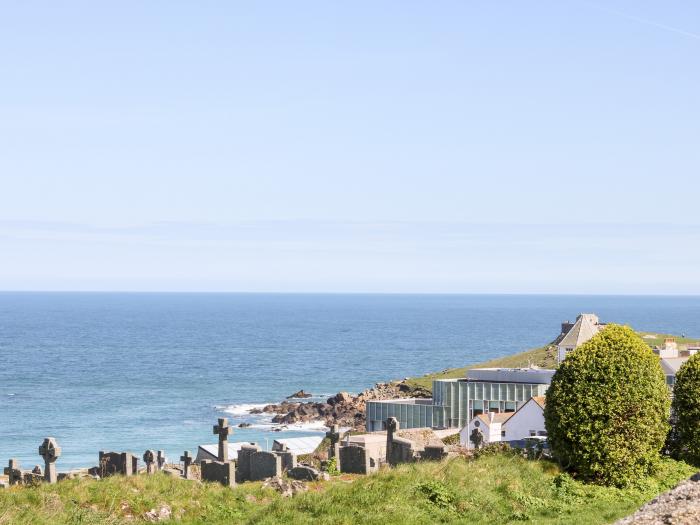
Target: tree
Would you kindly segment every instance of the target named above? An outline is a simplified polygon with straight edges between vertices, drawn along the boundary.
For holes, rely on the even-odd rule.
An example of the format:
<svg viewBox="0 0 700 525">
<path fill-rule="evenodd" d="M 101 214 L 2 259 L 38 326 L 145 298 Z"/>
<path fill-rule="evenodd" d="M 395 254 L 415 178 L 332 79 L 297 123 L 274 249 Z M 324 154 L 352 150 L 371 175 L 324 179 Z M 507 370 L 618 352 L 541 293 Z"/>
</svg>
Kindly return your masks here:
<svg viewBox="0 0 700 525">
<path fill-rule="evenodd" d="M 676 375 L 676 380 L 673 393 L 672 411 L 674 415 L 674 437 L 671 447 L 674 455 L 700 467 L 700 354 L 696 354 L 688 359 L 686 363 L 682 365 Z"/>
<path fill-rule="evenodd" d="M 670 398 L 659 359 L 645 343 L 628 327 L 608 325 L 601 332 L 569 354 L 554 375 L 546 396 L 545 423 L 552 452 L 562 465 L 582 479 L 606 485 L 624 486 L 634 479 L 652 472 L 659 458 L 669 428 Z"/>
</svg>

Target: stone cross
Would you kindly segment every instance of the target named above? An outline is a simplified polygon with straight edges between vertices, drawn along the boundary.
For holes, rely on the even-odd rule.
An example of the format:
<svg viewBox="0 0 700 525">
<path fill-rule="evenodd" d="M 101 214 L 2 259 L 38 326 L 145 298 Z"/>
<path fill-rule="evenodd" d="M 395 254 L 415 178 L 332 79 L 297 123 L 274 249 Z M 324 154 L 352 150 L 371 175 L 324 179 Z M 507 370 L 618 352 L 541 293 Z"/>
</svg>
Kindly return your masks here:
<svg viewBox="0 0 700 525">
<path fill-rule="evenodd" d="M 20 466 L 20 462 L 16 459 L 9 459 L 8 466 L 4 468 L 4 474 L 8 476 L 10 485 L 15 485 L 21 483 L 22 479 L 22 472 Z"/>
<path fill-rule="evenodd" d="M 157 455 L 157 460 L 158 470 L 162 470 L 165 464 L 166 458 L 165 459 L 165 454 L 163 450 L 158 450 Z"/>
<path fill-rule="evenodd" d="M 156 471 L 156 466 L 157 456 L 155 451 L 149 449 L 144 452 L 143 456 L 143 460 L 146 464 L 147 470 L 147 474 L 154 474 Z"/>
<path fill-rule="evenodd" d="M 395 417 L 391 417 L 386 420 L 387 439 L 386 448 L 386 460 L 387 464 L 391 464 L 393 442 L 394 438 L 394 434 L 399 430 L 400 426 L 398 421 Z"/>
<path fill-rule="evenodd" d="M 185 451 L 183 455 L 180 457 L 180 461 L 183 462 L 184 468 L 183 472 L 184 476 L 185 479 L 189 479 L 189 469 L 193 459 L 189 451 Z"/>
<path fill-rule="evenodd" d="M 218 418 L 218 425 L 213 425 L 213 433 L 218 435 L 218 461 L 228 461 L 228 437 L 231 432 L 227 418 Z"/>
<path fill-rule="evenodd" d="M 44 476 L 45 481 L 51 484 L 57 482 L 57 475 L 55 463 L 58 458 L 61 454 L 61 450 L 54 437 L 46 437 L 39 448 L 39 453 L 43 458 L 45 463 Z"/>
<path fill-rule="evenodd" d="M 334 424 L 326 434 L 325 433 L 326 437 L 330 439 L 330 446 L 328 455 L 329 459 L 334 457 L 339 459 L 339 446 L 340 436 L 338 424 Z"/>
<path fill-rule="evenodd" d="M 478 450 L 479 448 L 480 450 L 482 443 L 483 445 L 484 438 L 483 434 L 480 429 L 474 428 L 471 434 L 470 435 L 470 441 L 474 444 L 474 448 Z"/>
</svg>

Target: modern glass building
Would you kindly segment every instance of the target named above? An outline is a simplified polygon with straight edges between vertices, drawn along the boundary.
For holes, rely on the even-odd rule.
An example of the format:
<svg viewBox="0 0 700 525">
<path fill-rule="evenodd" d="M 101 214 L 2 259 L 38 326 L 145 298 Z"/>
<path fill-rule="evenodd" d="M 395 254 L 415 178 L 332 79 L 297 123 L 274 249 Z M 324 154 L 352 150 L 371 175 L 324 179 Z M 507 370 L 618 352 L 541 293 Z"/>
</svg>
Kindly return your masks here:
<svg viewBox="0 0 700 525">
<path fill-rule="evenodd" d="M 532 397 L 544 395 L 550 382 L 555 370 L 528 368 L 523 369 L 477 369 L 469 370 L 466 378 L 433 381 L 433 399 L 402 399 L 383 401 L 368 401 L 366 409 L 366 427 L 368 431 L 384 430 L 387 417 L 396 417 L 401 428 L 462 428 L 476 415 L 489 412 L 514 412 Z"/>
</svg>

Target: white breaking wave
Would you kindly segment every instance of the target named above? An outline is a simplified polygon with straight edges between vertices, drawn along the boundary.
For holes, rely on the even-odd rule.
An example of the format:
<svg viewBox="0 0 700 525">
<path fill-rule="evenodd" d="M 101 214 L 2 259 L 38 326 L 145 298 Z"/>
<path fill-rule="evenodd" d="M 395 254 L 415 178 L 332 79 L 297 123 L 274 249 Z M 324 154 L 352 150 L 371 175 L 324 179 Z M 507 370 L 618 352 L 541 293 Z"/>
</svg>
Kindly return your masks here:
<svg viewBox="0 0 700 525">
<path fill-rule="evenodd" d="M 244 416 L 251 416 L 250 411 L 254 409 L 261 409 L 268 405 L 266 404 L 236 404 L 232 405 L 215 406 L 215 409 L 219 410 L 228 414 L 239 417 Z M 263 414 L 251 414 L 254 416 Z"/>
</svg>

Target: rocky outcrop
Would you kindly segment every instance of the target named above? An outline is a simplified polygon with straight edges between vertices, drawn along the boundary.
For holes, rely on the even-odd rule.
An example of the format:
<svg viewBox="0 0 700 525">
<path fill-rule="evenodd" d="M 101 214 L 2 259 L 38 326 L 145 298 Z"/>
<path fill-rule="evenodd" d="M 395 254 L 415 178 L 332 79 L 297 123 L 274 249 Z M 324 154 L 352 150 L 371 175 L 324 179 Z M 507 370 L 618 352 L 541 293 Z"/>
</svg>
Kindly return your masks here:
<svg viewBox="0 0 700 525">
<path fill-rule="evenodd" d="M 688 480 L 683 482 L 670 491 L 663 494 L 646 504 L 634 514 L 617 522 L 616 525 L 660 525 L 665 524 L 684 525 L 696 524 L 700 523 L 700 472 Z"/>
<path fill-rule="evenodd" d="M 431 393 L 418 391 L 410 388 L 403 382 L 392 382 L 390 383 L 380 383 L 354 396 L 346 392 L 341 392 L 329 398 L 324 402 L 296 402 L 284 401 L 279 404 L 268 405 L 250 413 L 275 413 L 272 422 L 280 425 L 302 423 L 314 421 L 323 421 L 327 425 L 337 424 L 360 430 L 364 429 L 365 423 L 365 410 L 366 402 L 372 400 L 381 400 L 405 397 L 429 397 Z"/>
<path fill-rule="evenodd" d="M 308 398 L 312 397 L 312 394 L 305 392 L 303 389 L 287 397 L 286 399 L 297 399 Z"/>
</svg>

